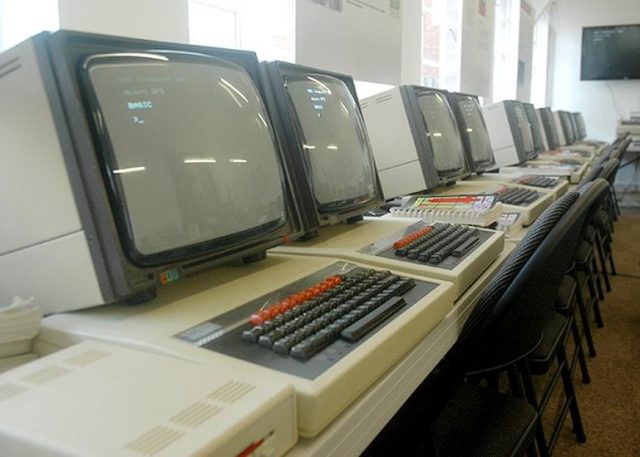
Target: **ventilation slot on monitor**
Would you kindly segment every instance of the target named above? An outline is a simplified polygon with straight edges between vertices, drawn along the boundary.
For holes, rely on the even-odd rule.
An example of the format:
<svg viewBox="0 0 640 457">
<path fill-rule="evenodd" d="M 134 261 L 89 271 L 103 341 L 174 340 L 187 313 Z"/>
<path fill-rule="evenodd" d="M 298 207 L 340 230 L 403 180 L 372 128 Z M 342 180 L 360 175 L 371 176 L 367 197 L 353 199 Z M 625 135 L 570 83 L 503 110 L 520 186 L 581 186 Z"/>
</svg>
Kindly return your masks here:
<svg viewBox="0 0 640 457">
<path fill-rule="evenodd" d="M 38 385 L 42 385 L 59 378 L 71 372 L 71 370 L 58 366 L 53 365 L 40 370 L 34 372 L 22 378 L 22 381 L 29 383 Z"/>
<path fill-rule="evenodd" d="M 0 62 L 0 78 L 1 78 L 21 68 L 20 58 L 16 57 L 5 62 Z"/>
<path fill-rule="evenodd" d="M 0 387 L 0 402 L 11 398 L 17 395 L 27 391 L 27 389 L 18 385 L 12 384 L 5 384 Z"/>
<path fill-rule="evenodd" d="M 221 407 L 202 402 L 198 402 L 183 411 L 170 419 L 171 422 L 182 426 L 194 428 L 200 425 L 224 409 Z"/>
<path fill-rule="evenodd" d="M 212 400 L 230 404 L 238 400 L 255 388 L 255 386 L 250 384 L 242 383 L 235 381 L 230 381 L 228 383 L 211 393 L 208 398 Z"/>
<path fill-rule="evenodd" d="M 65 363 L 78 367 L 85 367 L 93 363 L 106 357 L 111 354 L 106 352 L 97 350 L 90 350 L 79 354 L 66 360 L 65 359 Z"/>
<path fill-rule="evenodd" d="M 375 102 L 379 104 L 390 100 L 393 98 L 393 94 L 389 94 L 385 95 L 375 98 Z"/>
<path fill-rule="evenodd" d="M 132 441 L 126 445 L 126 448 L 132 451 L 145 455 L 152 456 L 163 450 L 174 442 L 183 437 L 185 433 L 178 430 L 163 426 L 159 426 Z"/>
</svg>

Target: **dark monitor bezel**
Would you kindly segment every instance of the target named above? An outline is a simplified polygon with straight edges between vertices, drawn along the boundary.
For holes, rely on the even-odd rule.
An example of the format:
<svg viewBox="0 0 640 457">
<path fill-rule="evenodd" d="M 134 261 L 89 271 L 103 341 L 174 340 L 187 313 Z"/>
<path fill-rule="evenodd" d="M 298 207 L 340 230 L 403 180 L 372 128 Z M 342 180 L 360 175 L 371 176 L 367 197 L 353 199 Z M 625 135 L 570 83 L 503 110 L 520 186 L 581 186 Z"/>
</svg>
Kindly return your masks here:
<svg viewBox="0 0 640 457">
<path fill-rule="evenodd" d="M 538 109 L 541 115 L 543 126 L 545 130 L 548 145 L 550 150 L 557 149 L 560 147 L 558 133 L 556 130 L 556 126 L 552 111 L 550 107 L 544 107 Z"/>
<path fill-rule="evenodd" d="M 568 146 L 576 142 L 576 136 L 571 123 L 571 116 L 569 112 L 560 110 L 558 112 L 560 120 L 560 124 L 564 134 L 566 140 L 567 146 Z"/>
<path fill-rule="evenodd" d="M 542 137 L 542 127 L 539 123 L 534 105 L 530 103 L 523 102 L 522 105 L 528 120 L 531 127 L 532 136 L 534 144 L 534 150 L 536 155 L 545 151 L 544 143 L 546 143 Z"/>
<path fill-rule="evenodd" d="M 519 163 L 523 163 L 529 160 L 535 159 L 537 155 L 535 148 L 535 143 L 532 151 L 530 152 L 525 151 L 524 140 L 517 122 L 517 116 L 515 113 L 515 106 L 520 106 L 524 114 L 526 120 L 528 121 L 528 117 L 524 108 L 521 102 L 514 100 L 505 100 L 504 103 L 508 121 L 510 125 L 515 148 L 519 159 Z M 533 144 L 533 132 L 531 135 Z M 530 125 L 529 128 L 531 130 Z"/>
<path fill-rule="evenodd" d="M 61 30 L 50 34 L 44 33 L 34 37 L 35 48 L 43 65 L 41 71 L 46 84 L 50 87 L 48 96 L 74 194 L 88 242 L 91 255 L 106 303 L 123 300 L 138 301 L 133 295 L 145 295 L 145 300 L 155 295 L 157 283 L 164 284 L 162 276 L 167 270 L 178 271 L 181 276 L 210 267 L 236 262 L 256 260 L 264 257 L 266 250 L 282 243 L 296 229 L 289 213 L 286 223 L 276 229 L 227 246 L 214 248 L 210 245 L 201 245 L 192 250 L 177 252 L 169 258 L 155 258 L 150 262 L 141 261 L 129 255 L 118 230 L 111 201 L 106 190 L 98 150 L 100 146 L 92 132 L 81 90 L 78 66 L 89 55 L 119 52 L 145 52 L 162 50 L 172 52 L 201 54 L 229 61 L 244 68 L 262 96 L 263 90 L 258 74 L 258 60 L 253 52 L 129 38 Z M 286 189 L 285 196 L 289 211 L 291 198 L 289 189 Z"/>
<path fill-rule="evenodd" d="M 266 89 L 265 98 L 283 153 L 286 168 L 290 177 L 297 208 L 300 215 L 302 237 L 307 238 L 316 236 L 320 227 L 331 224 L 361 220 L 363 215 L 370 210 L 378 208 L 384 203 L 383 194 L 366 129 L 353 79 L 348 75 L 340 73 L 282 61 L 272 61 L 260 63 L 260 74 Z M 374 197 L 365 200 L 348 203 L 324 213 L 318 208 L 311 184 L 306 172 L 307 168 L 303 154 L 303 135 L 294 107 L 283 83 L 285 77 L 298 77 L 312 74 L 329 76 L 341 80 L 346 86 L 357 104 L 370 154 L 370 158 L 373 169 L 374 189 Z"/>
<path fill-rule="evenodd" d="M 473 157 L 470 138 L 466 133 L 467 126 L 465 116 L 461 111 L 457 103 L 461 99 L 466 98 L 470 98 L 477 104 L 481 122 L 484 127 L 490 147 L 491 145 L 489 135 L 480 105 L 478 96 L 472 94 L 457 92 L 448 92 L 447 96 L 450 101 L 450 106 L 456 118 L 460 135 L 463 145 L 468 168 L 472 173 L 481 174 L 496 168 L 495 157 L 491 148 L 491 160 L 484 162 L 476 162 Z"/>
<path fill-rule="evenodd" d="M 586 128 L 585 122 L 581 112 L 573 112 L 572 114 L 571 112 L 573 119 L 574 117 L 574 122 L 577 129 L 578 134 L 578 138 L 579 140 L 583 140 L 587 137 Z"/>
<path fill-rule="evenodd" d="M 410 123 L 416 143 L 420 145 L 419 151 L 420 162 L 424 164 L 423 168 L 430 170 L 429 177 L 435 176 L 435 186 L 442 186 L 451 184 L 470 176 L 470 171 L 460 134 L 460 132 L 456 117 L 448 101 L 446 90 L 414 85 L 401 86 L 401 93 L 410 118 Z M 429 128 L 420 109 L 418 101 L 419 97 L 431 93 L 436 93 L 442 96 L 445 101 L 455 127 L 458 132 L 458 139 L 460 140 L 464 162 L 463 170 L 451 174 L 443 175 L 436 169 L 433 147 L 425 132 Z M 429 180 L 425 179 L 428 185 Z"/>
</svg>

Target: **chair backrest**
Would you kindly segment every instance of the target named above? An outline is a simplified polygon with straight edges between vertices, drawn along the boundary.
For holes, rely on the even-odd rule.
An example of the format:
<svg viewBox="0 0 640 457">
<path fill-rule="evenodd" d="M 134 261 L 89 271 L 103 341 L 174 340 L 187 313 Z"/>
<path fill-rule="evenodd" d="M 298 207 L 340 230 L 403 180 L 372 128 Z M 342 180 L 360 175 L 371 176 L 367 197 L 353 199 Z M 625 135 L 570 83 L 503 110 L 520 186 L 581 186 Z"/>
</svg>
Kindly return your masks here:
<svg viewBox="0 0 640 457">
<path fill-rule="evenodd" d="M 612 151 L 610 155 L 613 158 L 617 159 L 621 159 L 622 156 L 632 142 L 632 138 L 631 137 L 627 137 L 616 146 Z"/>
<path fill-rule="evenodd" d="M 572 265 L 580 236 L 587 217 L 606 194 L 609 185 L 603 180 L 597 180 L 584 186 L 577 191 L 567 193 L 548 208 L 529 229 L 526 235 L 480 297 L 476 306 L 464 326 L 454 352 L 459 369 L 467 370 L 490 352 L 495 363 L 508 363 L 536 344 L 539 340 L 545 318 L 552 309 L 563 277 Z"/>
</svg>

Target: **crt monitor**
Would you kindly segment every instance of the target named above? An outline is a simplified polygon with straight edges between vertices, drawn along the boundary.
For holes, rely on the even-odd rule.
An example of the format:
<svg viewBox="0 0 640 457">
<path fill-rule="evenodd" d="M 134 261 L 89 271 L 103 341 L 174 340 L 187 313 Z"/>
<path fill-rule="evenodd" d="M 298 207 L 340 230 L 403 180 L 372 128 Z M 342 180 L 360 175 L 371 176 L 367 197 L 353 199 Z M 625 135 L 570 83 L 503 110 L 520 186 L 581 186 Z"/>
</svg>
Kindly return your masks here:
<svg viewBox="0 0 640 457">
<path fill-rule="evenodd" d="M 526 116 L 531 128 L 532 137 L 534 145 L 535 154 L 543 153 L 546 149 L 545 144 L 544 133 L 540 124 L 533 104 L 529 103 L 522 103 Z"/>
<path fill-rule="evenodd" d="M 553 113 L 550 107 L 544 107 L 538 109 L 539 113 L 540 113 L 543 126 L 547 139 L 548 144 L 550 149 L 556 149 L 560 147 L 560 140 L 558 136 L 557 127 L 554 118 Z"/>
<path fill-rule="evenodd" d="M 587 136 L 586 128 L 583 116 L 580 112 L 573 112 L 572 115 L 574 119 L 574 121 L 578 134 L 578 139 L 580 140 L 584 140 Z"/>
<path fill-rule="evenodd" d="M 537 154 L 535 149 L 530 125 L 524 109 L 520 102 L 512 100 L 506 100 L 482 106 L 482 111 L 490 136 L 496 162 L 499 166 L 514 165 L 535 158 Z"/>
<path fill-rule="evenodd" d="M 416 120 L 416 124 L 422 127 L 422 132 L 418 132 L 423 140 L 423 145 L 429 152 L 424 156 L 432 159 L 432 166 L 436 171 L 441 185 L 446 185 L 467 177 L 469 173 L 457 122 L 446 96 L 447 91 L 417 86 L 407 86 L 413 108 L 412 113 Z"/>
<path fill-rule="evenodd" d="M 470 170 L 478 174 L 496 168 L 495 160 L 489 136 L 477 97 L 474 95 L 452 92 L 448 92 L 447 97 L 454 114 L 457 122 L 465 153 Z"/>
<path fill-rule="evenodd" d="M 2 121 L 3 153 L 2 181 L 13 194 L 20 194 L 19 204 L 2 203 L 3 219 L 0 254 L 1 289 L 5 295 L 36 296 L 48 313 L 124 301 L 135 303 L 155 297 L 157 287 L 209 266 L 259 258 L 291 232 L 287 194 L 280 153 L 260 92 L 257 60 L 254 53 L 63 31 L 39 34 L 1 55 L 0 66 L 9 69 L 0 80 Z"/>
<path fill-rule="evenodd" d="M 559 110 L 558 112 L 562 129 L 566 140 L 567 145 L 573 144 L 576 140 L 576 136 L 574 130 L 574 126 L 573 126 L 570 113 L 566 111 Z"/>
<path fill-rule="evenodd" d="M 278 120 L 277 125 L 286 164 L 292 177 L 293 189 L 303 221 L 303 231 L 307 237 L 317 234 L 318 227 L 339 222 L 354 222 L 362 219 L 362 215 L 369 210 L 378 207 L 383 203 L 382 194 L 366 129 L 352 78 L 346 75 L 304 66 L 275 61 L 261 64 L 261 71 L 268 89 L 267 102 L 273 118 Z"/>
</svg>

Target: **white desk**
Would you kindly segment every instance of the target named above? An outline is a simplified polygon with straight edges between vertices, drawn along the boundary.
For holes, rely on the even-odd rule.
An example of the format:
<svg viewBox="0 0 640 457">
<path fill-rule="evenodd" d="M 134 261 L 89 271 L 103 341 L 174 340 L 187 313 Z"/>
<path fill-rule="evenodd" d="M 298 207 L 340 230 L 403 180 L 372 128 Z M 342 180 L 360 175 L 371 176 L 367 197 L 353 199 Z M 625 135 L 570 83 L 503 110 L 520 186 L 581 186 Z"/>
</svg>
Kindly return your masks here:
<svg viewBox="0 0 640 457">
<path fill-rule="evenodd" d="M 507 241 L 503 251 L 481 276 L 456 302 L 454 309 L 441 321 L 415 346 L 398 362 L 350 405 L 319 434 L 313 438 L 301 438 L 287 456 L 344 456 L 359 455 L 377 435 L 448 351 L 457 339 L 463 325 L 478 297 L 514 248 L 514 243 Z M 118 315 L 110 317 L 109 308 L 95 311 L 103 316 L 99 324 L 108 326 L 118 321 Z M 47 348 L 45 341 L 39 341 L 35 347 L 45 353 L 56 348 Z M 131 312 L 142 313 L 146 307 L 144 305 Z M 65 345 L 74 344 L 70 339 Z"/>
</svg>

